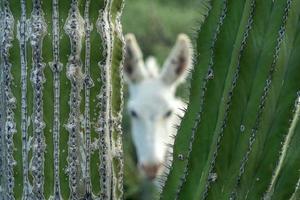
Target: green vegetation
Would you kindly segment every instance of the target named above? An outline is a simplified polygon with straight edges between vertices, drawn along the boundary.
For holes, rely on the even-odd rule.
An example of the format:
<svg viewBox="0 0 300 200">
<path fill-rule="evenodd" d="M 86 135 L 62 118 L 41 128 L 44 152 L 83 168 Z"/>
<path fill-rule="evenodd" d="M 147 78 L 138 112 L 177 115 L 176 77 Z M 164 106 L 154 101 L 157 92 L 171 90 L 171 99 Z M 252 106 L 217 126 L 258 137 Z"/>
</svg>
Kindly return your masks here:
<svg viewBox="0 0 300 200">
<path fill-rule="evenodd" d="M 193 35 L 193 29 L 196 28 L 197 22 L 204 20 L 199 18 L 201 9 L 201 1 L 184 1 L 184 5 L 182 5 L 182 1 L 168 1 L 152 0 L 154 1 L 141 0 L 137 1 L 133 0 L 126 0 L 122 18 L 123 30 L 124 34 L 131 32 L 135 34 L 144 54 L 145 58 L 150 55 L 156 56 L 160 64 L 164 61 L 175 41 L 178 34 L 183 32 L 191 36 Z"/>
<path fill-rule="evenodd" d="M 88 199 L 93 195 L 104 198 L 111 196 L 115 199 L 121 198 L 122 194 L 123 167 L 120 130 L 122 99 L 120 73 L 122 58 L 122 36 L 118 29 L 109 32 L 103 27 L 107 20 L 112 20 L 111 28 L 117 26 L 119 22 L 110 16 L 119 16 L 123 1 L 118 0 L 110 1 L 61 1 L 56 0 L 50 1 L 35 0 L 31 1 L 13 1 L 3 0 L 0 4 L 1 17 L 0 24 L 1 49 L 0 94 L 1 101 L 0 108 L 0 162 L 1 180 L 0 199 L 17 199 L 34 197 L 38 199 L 63 199 L 84 197 Z M 114 186 L 114 191 L 109 190 L 111 182 Z M 109 38 L 100 38 L 110 34 L 114 34 Z M 98 13 L 106 7 L 106 13 Z M 108 121 L 114 122 L 112 126 L 108 126 Z M 30 17 L 31 23 L 25 23 Z M 97 19 L 103 19 L 97 25 Z M 4 93 L 8 89 L 13 93 Z M 21 101 L 21 97 L 25 97 L 26 101 Z M 108 49 L 108 45 L 115 48 Z M 21 75 L 24 79 L 21 83 Z M 104 140 L 95 140 L 99 138 Z"/>
<path fill-rule="evenodd" d="M 0 5 L 0 190 L 0 199 L 86 199 L 152 199 L 156 196 L 166 200 L 181 199 L 233 199 L 300 200 L 300 55 L 300 0 L 294 0 L 185 0 L 127 0 L 122 20 L 124 33 L 132 32 L 136 35 L 145 56 L 155 55 L 161 65 L 179 33 L 184 32 L 193 38 L 196 53 L 194 69 L 191 73 L 189 92 L 184 86 L 179 95 L 189 99 L 189 104 L 175 140 L 173 158 L 169 174 L 162 177 L 163 187 L 159 195 L 153 184 L 139 176 L 130 135 L 129 120 L 123 108 L 123 84 L 120 76 L 123 58 L 123 39 L 119 21 L 123 5 L 123 0 L 112 0 L 96 2 L 92 0 L 46 1 L 37 0 L 29 1 L 23 0 L 17 1 L 1 0 Z M 123 131 L 121 123 L 124 112 Z"/>
<path fill-rule="evenodd" d="M 162 199 L 263 199 L 299 199 L 299 176 L 300 156 L 299 152 L 300 140 L 300 127 L 299 118 L 300 96 L 299 92 L 300 86 L 299 44 L 300 40 L 300 2 L 287 0 L 269 1 L 245 0 L 240 1 L 226 0 L 221 1 L 211 0 L 212 7 L 206 20 L 197 36 L 197 61 L 192 74 L 190 103 L 185 116 L 178 131 L 174 147 L 174 160 L 162 194 Z M 177 155 L 182 156 L 187 159 L 182 160 Z"/>
</svg>

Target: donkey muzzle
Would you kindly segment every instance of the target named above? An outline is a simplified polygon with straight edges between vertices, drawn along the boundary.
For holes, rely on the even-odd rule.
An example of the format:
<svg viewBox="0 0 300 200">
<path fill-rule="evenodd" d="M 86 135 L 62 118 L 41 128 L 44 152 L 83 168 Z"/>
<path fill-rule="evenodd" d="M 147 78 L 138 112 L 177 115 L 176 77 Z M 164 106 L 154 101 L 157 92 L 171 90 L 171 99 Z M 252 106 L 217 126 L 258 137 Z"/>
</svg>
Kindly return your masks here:
<svg viewBox="0 0 300 200">
<path fill-rule="evenodd" d="M 158 173 L 158 172 L 162 165 L 162 163 L 158 163 L 160 164 L 147 165 L 141 164 L 141 168 L 145 174 L 148 179 L 151 180 L 155 179 Z"/>
</svg>

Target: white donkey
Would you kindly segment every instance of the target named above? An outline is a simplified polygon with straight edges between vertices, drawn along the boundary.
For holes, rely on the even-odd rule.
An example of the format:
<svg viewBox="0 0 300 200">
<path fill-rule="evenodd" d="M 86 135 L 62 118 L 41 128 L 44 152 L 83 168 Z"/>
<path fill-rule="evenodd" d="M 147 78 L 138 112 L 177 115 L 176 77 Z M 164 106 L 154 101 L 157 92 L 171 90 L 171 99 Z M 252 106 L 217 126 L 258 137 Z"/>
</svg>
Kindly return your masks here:
<svg viewBox="0 0 300 200">
<path fill-rule="evenodd" d="M 163 66 L 161 73 L 159 73 L 159 68 L 154 57 L 149 57 L 144 64 L 142 53 L 133 34 L 127 34 L 125 38 L 126 42 L 126 53 L 124 67 L 125 80 L 129 86 L 129 99 L 127 107 L 131 116 L 132 132 L 133 141 L 137 151 L 138 163 L 139 167 L 148 179 L 152 180 L 163 171 L 163 165 L 166 160 L 166 154 L 169 147 L 167 144 L 173 144 L 172 135 L 176 135 L 176 130 L 175 125 L 180 123 L 179 116 L 184 114 L 182 110 L 187 106 L 184 103 L 175 97 L 176 88 L 180 83 L 184 81 L 192 64 L 192 49 L 190 39 L 184 34 L 180 34 L 177 39 L 176 43 L 169 56 Z"/>
</svg>

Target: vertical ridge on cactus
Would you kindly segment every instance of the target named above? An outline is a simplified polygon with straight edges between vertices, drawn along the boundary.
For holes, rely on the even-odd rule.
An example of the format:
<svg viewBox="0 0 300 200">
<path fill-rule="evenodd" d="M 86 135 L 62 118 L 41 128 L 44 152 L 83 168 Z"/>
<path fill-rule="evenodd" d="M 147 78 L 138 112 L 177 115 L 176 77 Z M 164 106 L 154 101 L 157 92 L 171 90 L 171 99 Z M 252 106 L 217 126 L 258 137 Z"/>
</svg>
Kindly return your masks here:
<svg viewBox="0 0 300 200">
<path fill-rule="evenodd" d="M 45 82 L 44 71 L 45 65 L 42 61 L 42 47 L 43 39 L 47 31 L 47 28 L 41 7 L 41 3 L 40 0 L 33 0 L 33 10 L 31 16 L 29 29 L 30 39 L 32 50 L 33 59 L 32 63 L 33 65 L 30 78 L 33 89 L 33 96 L 34 96 L 32 121 L 33 125 L 33 144 L 32 148 L 33 154 L 32 159 L 30 165 L 30 169 L 33 176 L 33 188 L 32 188 L 35 198 L 42 200 L 45 199 L 44 194 L 44 157 L 45 145 L 44 133 L 45 123 L 43 117 L 43 83 Z"/>
<path fill-rule="evenodd" d="M 77 0 L 72 0 L 71 6 L 68 17 L 65 24 L 64 28 L 67 35 L 69 36 L 71 45 L 70 54 L 68 61 L 67 68 L 67 76 L 71 83 L 70 100 L 69 99 L 70 111 L 69 118 L 65 128 L 69 131 L 68 152 L 68 167 L 67 171 L 69 176 L 70 199 L 79 199 L 78 190 L 80 190 L 81 182 L 82 178 L 82 174 L 80 170 L 81 165 L 80 150 L 79 150 L 82 145 L 80 139 L 80 135 L 81 133 L 80 128 L 81 124 L 80 117 L 81 113 L 80 109 L 81 97 L 81 92 L 83 85 L 83 76 L 81 62 L 80 58 L 82 43 L 82 39 L 84 35 L 84 24 L 83 19 L 79 13 L 78 2 Z"/>
<path fill-rule="evenodd" d="M 92 78 L 91 80 L 90 71 L 90 53 L 91 49 L 90 38 L 90 33 L 92 29 L 92 25 L 90 24 L 89 17 L 90 1 L 88 0 L 85 3 L 84 17 L 85 23 L 85 37 L 86 35 L 85 44 L 86 47 L 85 52 L 85 64 L 84 68 L 85 74 L 84 82 L 85 96 L 85 113 L 84 115 L 85 119 L 84 126 L 85 124 L 84 130 L 85 128 L 85 148 L 86 152 L 85 159 L 85 170 L 84 174 L 85 184 L 85 196 L 87 196 L 91 195 L 91 187 L 90 166 L 90 157 L 91 151 L 90 153 L 91 146 L 90 148 L 91 142 L 91 133 L 90 112 L 90 89 L 94 84 Z"/>
<path fill-rule="evenodd" d="M 122 136 L 122 129 L 121 125 L 122 123 L 123 101 L 123 87 L 122 74 L 124 58 L 123 50 L 124 42 L 122 32 L 121 20 L 121 16 L 124 4 L 122 0 L 113 1 L 114 5 L 112 6 L 119 9 L 112 14 L 113 26 L 113 33 L 114 37 L 113 46 L 113 54 L 111 70 L 112 76 L 112 82 L 111 80 L 112 88 L 112 108 L 111 112 L 112 118 L 112 133 L 111 137 L 113 138 L 113 151 L 114 155 L 113 160 L 113 173 L 115 178 L 115 182 L 113 190 L 115 195 L 115 199 L 123 199 L 123 176 L 124 164 L 123 159 Z"/>
<path fill-rule="evenodd" d="M 121 126 L 122 100 L 122 92 L 121 69 L 123 57 L 123 42 L 120 21 L 120 17 L 123 5 L 123 1 L 116 0 L 118 1 L 106 1 L 105 9 L 100 12 L 97 24 L 97 28 L 104 42 L 105 60 L 99 64 L 101 70 L 102 84 L 101 93 L 99 94 L 99 98 L 101 105 L 100 113 L 98 121 L 99 129 L 98 127 L 100 147 L 100 173 L 101 197 L 109 199 L 111 198 L 116 199 L 121 199 L 123 195 L 123 174 L 122 137 L 121 139 L 122 132 L 120 126 Z M 113 9 L 118 8 L 117 11 Z M 114 195 L 112 196 L 111 191 Z"/>
<path fill-rule="evenodd" d="M 28 179 L 28 173 L 29 169 L 28 158 L 29 147 L 28 142 L 28 123 L 29 123 L 27 107 L 27 60 L 26 47 L 27 35 L 26 12 L 26 1 L 22 0 L 20 1 L 21 5 L 21 18 L 20 23 L 18 27 L 20 48 L 21 70 L 21 91 L 22 95 L 21 100 L 21 119 L 22 123 L 21 127 L 22 133 L 22 155 L 23 177 L 23 191 L 22 198 L 25 199 L 30 199 L 32 195 L 31 186 Z"/>
<path fill-rule="evenodd" d="M 111 167 L 111 157 L 109 153 L 111 153 L 111 147 L 109 124 L 110 112 L 109 108 L 110 100 L 110 88 L 109 81 L 110 75 L 109 68 L 111 60 L 111 35 L 110 18 L 109 13 L 111 2 L 106 0 L 104 9 L 99 12 L 99 17 L 97 23 L 97 29 L 101 36 L 103 41 L 104 53 L 104 61 L 98 64 L 101 70 L 101 90 L 99 95 L 100 107 L 100 111 L 98 121 L 98 128 L 97 132 L 99 133 L 99 158 L 100 160 L 99 171 L 101 191 L 101 198 L 106 199 L 111 199 L 111 189 L 112 184 L 111 175 L 112 174 Z"/>
<path fill-rule="evenodd" d="M 53 89 L 54 97 L 53 120 L 53 142 L 54 148 L 53 152 L 54 162 L 53 168 L 54 166 L 54 193 L 53 198 L 56 200 L 62 199 L 61 195 L 60 180 L 60 168 L 59 164 L 60 164 L 59 160 L 60 151 L 59 153 L 60 137 L 60 125 L 61 127 L 60 118 L 60 79 L 62 67 L 62 64 L 59 59 L 59 23 L 59 19 L 58 0 L 54 0 L 52 3 L 52 22 L 53 26 L 52 31 L 52 43 L 53 61 L 49 64 L 53 73 Z"/>
<path fill-rule="evenodd" d="M 13 190 L 15 184 L 14 175 L 14 170 L 15 160 L 13 156 L 14 145 L 13 140 L 14 135 L 16 131 L 16 125 L 15 120 L 14 111 L 16 104 L 16 100 L 12 92 L 12 82 L 13 78 L 11 73 L 12 67 L 10 60 L 10 54 L 9 52 L 12 45 L 13 35 L 14 19 L 10 9 L 8 1 L 3 1 L 1 6 L 2 10 L 1 17 L 1 29 L 5 31 L 1 35 L 1 56 L 1 68 L 0 77 L 1 85 L 1 104 L 0 123 L 1 145 L 0 149 L 1 162 L 0 167 L 1 171 L 1 175 L 0 179 L 1 187 L 0 198 L 14 199 Z"/>
</svg>

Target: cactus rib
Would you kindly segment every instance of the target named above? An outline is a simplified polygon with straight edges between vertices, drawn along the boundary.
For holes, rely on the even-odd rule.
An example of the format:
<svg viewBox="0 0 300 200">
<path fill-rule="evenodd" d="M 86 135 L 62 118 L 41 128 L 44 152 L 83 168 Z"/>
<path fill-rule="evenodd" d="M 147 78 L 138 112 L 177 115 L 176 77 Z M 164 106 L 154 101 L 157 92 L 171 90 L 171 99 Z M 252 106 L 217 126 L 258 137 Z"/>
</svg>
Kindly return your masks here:
<svg viewBox="0 0 300 200">
<path fill-rule="evenodd" d="M 27 105 L 27 55 L 26 51 L 27 43 L 26 45 L 27 39 L 27 35 L 26 12 L 26 1 L 24 0 L 20 0 L 21 6 L 21 18 L 20 22 L 18 26 L 19 30 L 18 32 L 19 32 L 18 38 L 20 43 L 20 48 L 21 70 L 21 117 L 22 147 L 22 154 L 23 176 L 23 193 L 22 198 L 25 199 L 31 199 L 32 197 L 31 185 L 30 185 L 28 177 L 29 166 L 28 161 L 28 154 L 29 150 L 28 139 L 28 127 L 29 123 Z"/>
<path fill-rule="evenodd" d="M 80 127 L 80 111 L 81 93 L 83 82 L 83 75 L 81 69 L 81 64 L 80 55 L 82 46 L 81 42 L 84 34 L 84 24 L 83 19 L 79 13 L 78 4 L 78 0 L 72 0 L 68 18 L 65 23 L 64 29 L 67 35 L 69 36 L 71 45 L 71 53 L 68 60 L 67 69 L 67 76 L 71 83 L 70 100 L 69 102 L 70 108 L 69 118 L 67 123 L 66 128 L 69 132 L 68 151 L 68 173 L 69 177 L 70 197 L 72 199 L 79 199 L 79 193 L 81 174 L 79 167 L 80 167 L 79 148 L 81 146 L 80 141 L 81 134 Z"/>
<path fill-rule="evenodd" d="M 16 164 L 13 156 L 14 146 L 13 137 L 16 132 L 16 126 L 14 114 L 14 110 L 16 105 L 16 100 L 13 95 L 11 87 L 13 78 L 11 73 L 12 65 L 9 60 L 10 55 L 9 51 L 12 45 L 13 35 L 14 19 L 9 7 L 9 2 L 6 0 L 3 3 L 3 25 L 2 29 L 4 30 L 1 41 L 1 66 L 2 70 L 1 75 L 1 101 L 3 102 L 1 108 L 1 113 L 3 113 L 2 119 L 6 119 L 5 123 L 1 120 L 1 133 L 3 143 L 1 143 L 3 154 L 2 166 L 3 178 L 1 182 L 3 193 L 4 194 L 0 193 L 0 197 L 3 197 L 3 199 L 14 199 L 13 191 L 15 183 L 14 182 L 14 165 Z"/>
<path fill-rule="evenodd" d="M 91 184 L 90 169 L 91 139 L 91 134 L 90 113 L 90 89 L 94 84 L 92 79 L 90 75 L 90 51 L 91 47 L 90 40 L 90 33 L 92 30 L 92 25 L 90 24 L 89 17 L 90 0 L 86 0 L 85 5 L 84 15 L 85 25 L 85 64 L 84 68 L 85 72 L 84 86 L 85 92 L 85 115 L 84 113 L 85 119 L 84 126 L 85 134 L 85 148 L 86 152 L 85 163 L 85 170 L 84 174 L 85 182 L 85 195 L 86 197 L 91 195 Z"/>
<path fill-rule="evenodd" d="M 285 140 L 282 149 L 278 164 L 274 172 L 274 174 L 272 178 L 271 183 L 264 197 L 265 200 L 269 200 L 271 199 L 274 192 L 276 182 L 279 177 L 279 174 L 282 168 L 284 160 L 286 159 L 286 155 L 292 139 L 295 133 L 295 129 L 297 124 L 299 120 L 300 112 L 300 99 L 298 96 L 295 103 L 295 109 L 293 118 L 290 125 L 289 130 L 285 138 Z"/>
<path fill-rule="evenodd" d="M 45 199 L 43 192 L 44 192 L 44 153 L 46 144 L 45 143 L 44 132 L 45 124 L 43 114 L 43 83 L 45 82 L 44 71 L 45 65 L 42 61 L 42 45 L 43 39 L 46 33 L 47 26 L 44 18 L 40 0 L 33 0 L 33 10 L 31 15 L 30 26 L 30 36 L 32 49 L 33 59 L 33 66 L 31 74 L 31 84 L 32 82 L 34 100 L 33 107 L 33 114 L 32 118 L 33 126 L 33 156 L 31 161 L 30 168 L 33 178 L 33 193 L 36 198 L 41 200 Z"/>
<path fill-rule="evenodd" d="M 110 199 L 121 199 L 123 195 L 123 163 L 121 130 L 120 126 L 121 122 L 122 102 L 122 89 L 121 68 L 123 60 L 123 42 L 120 21 L 121 14 L 123 5 L 123 1 L 116 0 L 112 1 L 105 1 L 105 8 L 100 11 L 97 23 L 97 29 L 102 38 L 104 51 L 104 60 L 99 63 L 101 71 L 101 80 L 102 84 L 100 93 L 98 96 L 100 103 L 100 113 L 98 119 L 98 126 L 96 129 L 99 135 L 100 159 L 100 170 L 99 168 L 101 191 L 101 198 Z M 112 191 L 108 188 L 112 187 Z"/>
<path fill-rule="evenodd" d="M 60 186 L 59 159 L 60 125 L 60 75 L 62 68 L 62 64 L 59 59 L 59 13 L 58 6 L 59 0 L 52 0 L 52 7 L 53 11 L 52 20 L 53 27 L 52 32 L 53 37 L 52 41 L 53 49 L 52 48 L 53 54 L 53 61 L 49 63 L 50 66 L 53 73 L 53 86 L 54 98 L 53 121 L 53 139 L 54 149 L 53 153 L 54 161 L 54 200 L 58 200 L 62 199 Z"/>
<path fill-rule="evenodd" d="M 213 77 L 213 72 L 214 58 L 216 41 L 217 41 L 221 26 L 222 26 L 225 18 L 226 18 L 227 8 L 228 1 L 224 0 L 223 2 L 222 0 L 222 5 L 221 12 L 217 26 L 213 35 L 211 47 L 209 64 L 208 67 L 207 74 L 204 80 L 201 92 L 201 108 L 204 104 L 205 98 L 205 94 L 208 81 L 212 79 Z M 202 108 L 199 114 L 198 112 L 198 115 L 193 128 L 192 131 L 191 143 L 189 145 L 189 149 L 188 158 L 189 158 L 192 151 L 193 145 L 195 138 L 195 134 L 198 126 L 199 126 L 201 120 Z M 184 176 L 182 179 L 183 180 L 178 190 L 177 191 L 177 199 L 179 196 L 180 192 L 183 188 L 183 186 L 186 182 L 186 181 L 188 174 L 189 167 L 189 163 L 188 163 L 185 169 Z"/>
<path fill-rule="evenodd" d="M 274 54 L 273 58 L 274 58 L 270 67 L 269 74 L 266 81 L 263 94 L 262 94 L 259 106 L 259 110 L 255 119 L 255 123 L 252 129 L 251 130 L 251 134 L 248 142 L 248 149 L 243 158 L 240 166 L 239 173 L 236 179 L 236 183 L 234 188 L 232 192 L 231 193 L 231 198 L 236 198 L 237 192 L 237 188 L 241 180 L 242 175 L 244 174 L 246 165 L 250 155 L 252 148 L 253 145 L 255 141 L 257 132 L 261 122 L 261 119 L 265 105 L 266 101 L 266 99 L 268 96 L 276 65 L 280 50 L 281 45 L 285 34 L 285 28 L 288 14 L 290 10 L 291 2 L 291 0 L 288 0 L 286 4 L 285 14 L 284 15 L 282 20 L 282 24 L 278 33 L 277 43 L 275 48 L 274 50 Z"/>
<path fill-rule="evenodd" d="M 109 68 L 111 60 L 111 34 L 109 16 L 109 12 L 111 1 L 105 1 L 105 5 L 104 9 L 99 12 L 99 17 L 97 21 L 97 32 L 101 35 L 103 43 L 104 53 L 103 52 L 104 59 L 99 65 L 101 72 L 101 82 L 102 84 L 100 93 L 98 96 L 100 103 L 100 113 L 98 119 L 98 127 L 96 129 L 99 135 L 99 154 L 100 164 L 99 169 L 101 192 L 101 198 L 106 199 L 111 199 L 111 193 L 110 188 L 112 183 L 111 176 L 111 162 L 110 158 L 111 148 L 109 126 L 110 112 L 109 108 L 110 100 L 110 92 L 109 79 L 110 77 Z"/>
<path fill-rule="evenodd" d="M 228 120 L 228 114 L 230 107 L 233 93 L 237 83 L 238 77 L 239 79 L 240 64 L 240 60 L 242 56 L 244 50 L 247 43 L 247 41 L 249 34 L 250 29 L 251 31 L 253 21 L 253 17 L 255 6 L 255 0 L 250 0 L 245 3 L 245 9 L 249 9 L 245 12 L 245 18 L 243 15 L 243 17 L 247 22 L 245 26 L 241 25 L 240 29 L 242 29 L 243 35 L 237 42 L 238 44 L 235 46 L 240 46 L 236 60 L 232 61 L 231 65 L 236 65 L 236 69 L 234 69 L 234 72 L 231 85 L 229 91 L 225 90 L 224 91 L 228 92 L 227 97 L 226 96 L 227 101 L 224 104 L 227 106 L 224 106 L 224 111 L 225 110 L 221 125 L 221 127 L 219 127 L 219 132 L 217 135 L 217 142 L 215 151 L 213 153 L 212 160 L 210 161 L 210 165 L 208 175 L 207 177 L 205 189 L 202 196 L 202 199 L 205 199 L 207 197 L 209 188 L 212 181 L 212 180 L 209 175 L 213 174 L 213 169 L 215 165 L 217 154 L 220 147 L 220 142 L 223 136 L 224 132 L 224 127 L 225 127 Z M 243 21 L 240 23 L 243 24 Z"/>
</svg>

